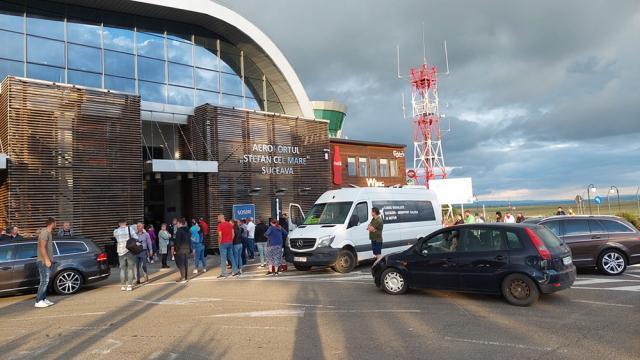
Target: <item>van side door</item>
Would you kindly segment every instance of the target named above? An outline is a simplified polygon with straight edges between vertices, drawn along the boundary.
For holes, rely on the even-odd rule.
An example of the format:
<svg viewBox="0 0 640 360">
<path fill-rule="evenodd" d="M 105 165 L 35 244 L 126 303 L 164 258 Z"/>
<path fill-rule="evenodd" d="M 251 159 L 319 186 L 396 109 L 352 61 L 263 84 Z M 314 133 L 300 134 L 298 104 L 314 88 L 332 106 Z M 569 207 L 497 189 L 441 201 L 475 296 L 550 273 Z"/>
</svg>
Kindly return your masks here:
<svg viewBox="0 0 640 360">
<path fill-rule="evenodd" d="M 372 257 L 372 252 L 371 243 L 369 239 L 369 233 L 367 229 L 369 223 L 370 213 L 369 207 L 367 201 L 363 201 L 356 204 L 348 221 L 347 226 L 347 239 L 352 241 L 358 254 L 358 260 L 368 259 Z"/>
</svg>

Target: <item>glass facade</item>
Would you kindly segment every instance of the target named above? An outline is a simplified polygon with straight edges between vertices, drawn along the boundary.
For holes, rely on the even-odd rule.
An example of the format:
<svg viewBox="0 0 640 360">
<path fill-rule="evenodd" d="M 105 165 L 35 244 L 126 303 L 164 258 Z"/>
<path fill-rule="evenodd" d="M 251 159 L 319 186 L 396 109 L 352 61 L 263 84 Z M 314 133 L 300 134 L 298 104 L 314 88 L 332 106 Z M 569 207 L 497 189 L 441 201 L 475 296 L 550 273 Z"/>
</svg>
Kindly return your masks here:
<svg viewBox="0 0 640 360">
<path fill-rule="evenodd" d="M 11 75 L 137 94 L 145 101 L 193 107 L 207 103 L 284 113 L 282 104 L 277 97 L 270 82 L 252 61 L 244 57 L 242 51 L 210 31 L 191 25 L 81 7 L 34 0 L 11 0 L 0 2 L 0 80 Z"/>
</svg>

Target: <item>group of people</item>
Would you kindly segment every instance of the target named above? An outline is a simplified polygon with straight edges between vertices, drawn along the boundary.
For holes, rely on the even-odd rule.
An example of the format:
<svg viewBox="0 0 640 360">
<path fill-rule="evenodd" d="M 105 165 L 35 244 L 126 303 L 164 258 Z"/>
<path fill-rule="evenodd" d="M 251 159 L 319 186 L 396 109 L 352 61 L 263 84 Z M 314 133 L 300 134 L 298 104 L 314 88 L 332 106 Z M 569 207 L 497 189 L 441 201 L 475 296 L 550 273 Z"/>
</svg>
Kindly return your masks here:
<svg viewBox="0 0 640 360">
<path fill-rule="evenodd" d="M 0 231 L 0 241 L 7 240 L 23 240 L 23 236 L 20 234 L 18 226 L 12 225 L 6 228 L 2 228 Z M 72 238 L 74 235 L 70 222 L 64 222 L 63 227 L 59 229 L 55 235 L 59 238 Z"/>
</svg>

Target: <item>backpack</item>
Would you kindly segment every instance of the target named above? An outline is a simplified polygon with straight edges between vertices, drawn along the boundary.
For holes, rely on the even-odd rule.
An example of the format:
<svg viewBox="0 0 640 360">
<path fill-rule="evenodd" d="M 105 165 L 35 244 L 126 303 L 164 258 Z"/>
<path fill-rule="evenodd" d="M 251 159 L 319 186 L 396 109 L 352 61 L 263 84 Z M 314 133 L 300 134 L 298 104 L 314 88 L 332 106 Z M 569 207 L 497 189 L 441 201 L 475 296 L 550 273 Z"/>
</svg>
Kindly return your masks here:
<svg viewBox="0 0 640 360">
<path fill-rule="evenodd" d="M 141 244 L 134 238 L 131 235 L 130 227 L 128 226 L 127 226 L 129 234 L 129 238 L 126 243 L 126 249 L 135 255 L 137 255 L 143 251 L 145 251 L 144 250 Z"/>
</svg>

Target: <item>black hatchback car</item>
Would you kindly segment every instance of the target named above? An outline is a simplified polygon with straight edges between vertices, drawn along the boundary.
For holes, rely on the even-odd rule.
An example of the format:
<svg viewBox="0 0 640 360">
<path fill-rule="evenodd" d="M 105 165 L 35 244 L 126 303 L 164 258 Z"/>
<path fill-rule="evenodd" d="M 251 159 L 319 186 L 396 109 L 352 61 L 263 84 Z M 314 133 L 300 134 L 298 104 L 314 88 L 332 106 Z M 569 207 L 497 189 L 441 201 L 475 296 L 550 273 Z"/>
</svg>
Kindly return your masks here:
<svg viewBox="0 0 640 360">
<path fill-rule="evenodd" d="M 533 224 L 470 224 L 445 228 L 418 240 L 412 247 L 405 251 L 384 256 L 374 263 L 372 272 L 376 285 L 389 294 L 402 294 L 409 288 L 423 288 L 494 294 L 501 294 L 511 305 L 528 306 L 534 303 L 541 293 L 551 293 L 571 287 L 576 278 L 576 269 L 572 262 L 571 251 L 564 243 L 545 227 Z"/>
<path fill-rule="evenodd" d="M 51 289 L 61 295 L 70 295 L 78 292 L 83 285 L 106 279 L 110 276 L 110 270 L 107 260 L 107 256 L 92 240 L 77 238 L 66 238 L 64 239 L 54 239 L 54 252 L 52 276 L 50 282 Z M 37 240 L 33 239 L 14 241 L 0 241 L 0 294 L 37 289 L 39 282 L 39 272 L 36 264 L 37 252 Z"/>
</svg>

